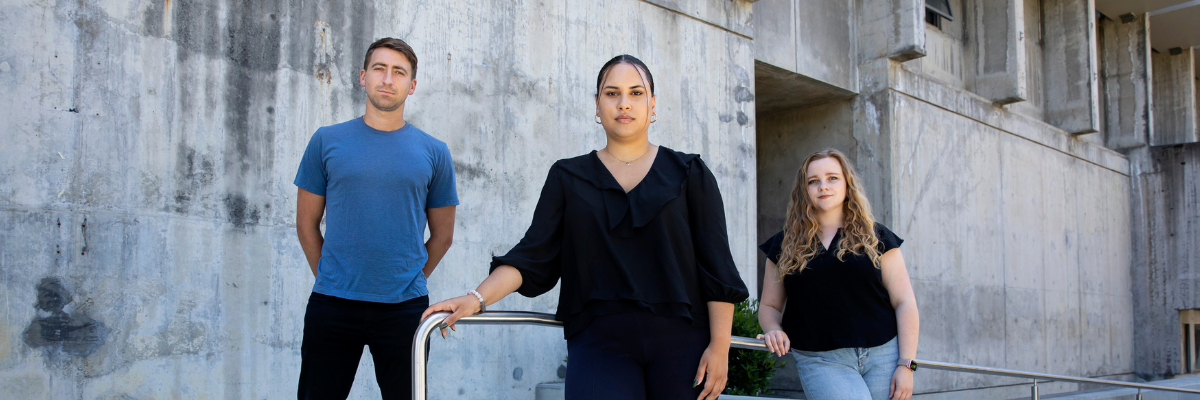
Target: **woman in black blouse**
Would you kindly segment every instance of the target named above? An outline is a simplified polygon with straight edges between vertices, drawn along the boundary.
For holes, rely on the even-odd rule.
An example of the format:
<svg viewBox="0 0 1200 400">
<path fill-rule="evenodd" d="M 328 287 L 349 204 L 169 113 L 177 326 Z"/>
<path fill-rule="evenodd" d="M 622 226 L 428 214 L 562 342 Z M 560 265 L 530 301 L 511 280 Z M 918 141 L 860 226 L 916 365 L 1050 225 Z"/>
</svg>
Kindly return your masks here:
<svg viewBox="0 0 1200 400">
<path fill-rule="evenodd" d="M 697 155 L 682 153 L 648 142 L 648 127 L 656 120 L 653 76 L 641 60 L 624 54 L 606 63 L 597 77 L 596 122 L 604 126 L 607 147 L 578 157 L 560 160 L 551 167 L 526 235 L 508 254 L 493 258 L 490 276 L 471 293 L 432 305 L 422 316 L 441 311 L 453 312 L 441 325 L 442 331 L 463 316 L 474 314 L 515 291 L 529 297 L 541 295 L 562 281 L 556 319 L 564 322 L 564 335 L 568 342 L 567 399 L 715 399 L 725 387 L 734 304 L 748 298 L 748 292 L 737 271 L 729 248 L 722 199 L 714 176 Z"/>
<path fill-rule="evenodd" d="M 759 247 L 768 257 L 758 318 L 765 334 L 759 336 L 770 350 L 780 355 L 792 350 L 807 398 L 817 400 L 841 399 L 908 400 L 912 393 L 919 326 L 919 317 L 914 295 L 899 246 L 904 242 L 882 224 L 875 223 L 869 205 L 853 169 L 841 152 L 830 149 L 809 155 L 798 172 L 788 208 L 785 228 Z"/>
</svg>

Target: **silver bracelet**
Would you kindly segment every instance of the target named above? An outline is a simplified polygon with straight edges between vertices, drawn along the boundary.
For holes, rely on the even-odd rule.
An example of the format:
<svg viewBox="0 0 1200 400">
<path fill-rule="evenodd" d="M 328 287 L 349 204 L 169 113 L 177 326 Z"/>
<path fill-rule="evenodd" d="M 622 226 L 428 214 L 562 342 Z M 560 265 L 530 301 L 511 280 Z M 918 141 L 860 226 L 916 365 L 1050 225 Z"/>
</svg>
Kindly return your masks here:
<svg viewBox="0 0 1200 400">
<path fill-rule="evenodd" d="M 480 305 L 480 309 L 479 313 L 486 311 L 486 305 L 482 296 L 482 295 L 475 290 L 472 290 L 467 293 L 473 295 L 478 298 Z"/>
</svg>

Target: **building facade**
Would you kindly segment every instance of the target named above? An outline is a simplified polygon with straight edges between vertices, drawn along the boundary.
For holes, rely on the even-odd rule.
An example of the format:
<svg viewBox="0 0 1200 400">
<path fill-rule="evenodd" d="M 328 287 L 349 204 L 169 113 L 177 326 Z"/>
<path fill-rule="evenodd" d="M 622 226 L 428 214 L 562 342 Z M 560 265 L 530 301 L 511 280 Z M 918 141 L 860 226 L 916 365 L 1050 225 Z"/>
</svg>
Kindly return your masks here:
<svg viewBox="0 0 1200 400">
<path fill-rule="evenodd" d="M 756 244 L 780 229 L 795 171 L 807 153 L 833 145 L 851 156 L 863 177 L 877 217 L 906 240 L 904 251 L 922 312 L 921 359 L 1116 379 L 1156 379 L 1193 371 L 1194 337 L 1184 334 L 1197 303 L 1197 175 L 1195 55 L 1186 43 L 1158 49 L 1154 23 L 1198 10 L 1121 9 L 1098 0 L 1033 0 L 857 0 L 814 2 L 725 0 L 572 2 L 342 1 L 315 2 L 209 0 L 196 2 L 8 2 L 0 8 L 0 87 L 5 90 L 0 148 L 0 392 L 13 398 L 278 398 L 295 393 L 304 308 L 313 282 L 294 233 L 296 166 L 313 130 L 361 115 L 366 100 L 356 81 L 366 46 L 381 36 L 400 37 L 412 44 L 419 58 L 417 89 L 406 108 L 408 121 L 447 143 L 454 157 L 460 200 L 454 245 L 430 280 L 431 300 L 461 295 L 485 278 L 491 255 L 507 251 L 523 235 L 550 164 L 604 146 L 603 131 L 592 122 L 595 73 L 610 57 L 628 52 L 646 61 L 655 77 L 658 121 L 651 128 L 652 142 L 701 156 L 716 175 L 724 196 L 731 248 L 748 287 L 757 289 L 762 267 Z M 566 347 L 559 330 L 541 327 L 465 326 L 430 345 L 429 398 L 533 398 L 537 384 L 559 380 Z M 1029 392 L 1014 379 L 920 371 L 916 391 L 929 398 L 1014 397 Z M 558 291 L 531 300 L 515 294 L 490 308 L 554 312 Z M 378 398 L 370 357 L 363 357 L 352 398 Z M 784 370 L 776 384 L 782 394 L 797 389 Z"/>
</svg>

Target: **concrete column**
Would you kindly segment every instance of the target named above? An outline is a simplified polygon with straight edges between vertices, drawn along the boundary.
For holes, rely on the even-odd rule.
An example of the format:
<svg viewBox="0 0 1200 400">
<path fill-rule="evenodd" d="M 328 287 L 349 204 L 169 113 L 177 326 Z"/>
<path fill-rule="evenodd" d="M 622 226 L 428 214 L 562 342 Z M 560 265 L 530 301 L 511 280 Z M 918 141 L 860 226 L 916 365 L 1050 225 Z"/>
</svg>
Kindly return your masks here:
<svg viewBox="0 0 1200 400">
<path fill-rule="evenodd" d="M 1196 114 L 1196 90 L 1194 74 L 1195 68 L 1193 49 L 1174 48 L 1167 51 L 1152 54 L 1154 115 L 1151 145 L 1166 145 L 1197 142 Z"/>
<path fill-rule="evenodd" d="M 888 58 L 901 62 L 923 57 L 927 54 L 925 45 L 924 0 L 891 0 L 893 16 L 895 27 L 895 34 L 889 47 Z"/>
<path fill-rule="evenodd" d="M 978 46 L 976 69 L 975 92 L 999 104 L 1010 104 L 1028 99 L 1027 90 L 1026 63 L 1024 47 L 1024 16 L 1022 0 L 974 0 L 976 12 L 973 17 L 976 28 L 975 40 Z"/>
<path fill-rule="evenodd" d="M 1097 132 L 1100 126 L 1099 109 L 1099 96 L 1097 78 L 1095 11 L 1094 0 L 1044 0 L 1042 4 L 1044 27 L 1044 112 L 1046 122 L 1073 134 L 1081 134 Z"/>
<path fill-rule="evenodd" d="M 1105 89 L 1102 95 L 1105 111 L 1105 120 L 1103 124 L 1105 146 L 1115 150 L 1123 150 L 1147 145 L 1153 120 L 1151 91 L 1152 75 L 1150 64 L 1149 20 L 1147 16 L 1127 14 L 1116 20 L 1105 18 L 1099 20 L 1099 38 L 1101 54 L 1101 78 Z"/>
</svg>

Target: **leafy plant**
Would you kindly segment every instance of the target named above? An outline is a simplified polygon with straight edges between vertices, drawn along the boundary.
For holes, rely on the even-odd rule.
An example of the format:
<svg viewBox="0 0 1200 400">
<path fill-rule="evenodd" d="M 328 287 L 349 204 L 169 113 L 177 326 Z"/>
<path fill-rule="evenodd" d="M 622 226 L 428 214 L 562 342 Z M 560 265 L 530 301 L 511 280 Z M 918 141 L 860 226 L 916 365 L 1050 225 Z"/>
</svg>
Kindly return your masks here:
<svg viewBox="0 0 1200 400">
<path fill-rule="evenodd" d="M 724 394 L 753 396 L 770 393 L 769 387 L 776 368 L 783 366 L 786 362 L 777 363 L 775 357 L 768 352 L 764 351 L 740 349 L 731 349 L 729 355 L 729 362 L 728 381 Z M 735 310 L 732 329 L 732 335 L 753 338 L 762 332 L 757 316 L 758 300 L 747 300 L 735 305 Z"/>
</svg>

